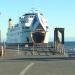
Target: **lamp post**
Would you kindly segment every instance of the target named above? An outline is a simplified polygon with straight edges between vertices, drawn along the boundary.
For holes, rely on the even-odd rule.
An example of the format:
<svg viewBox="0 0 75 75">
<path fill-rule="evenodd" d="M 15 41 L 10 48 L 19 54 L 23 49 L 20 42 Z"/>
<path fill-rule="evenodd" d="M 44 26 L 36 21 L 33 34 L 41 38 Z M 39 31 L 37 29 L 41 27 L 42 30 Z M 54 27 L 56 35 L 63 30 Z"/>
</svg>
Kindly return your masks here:
<svg viewBox="0 0 75 75">
<path fill-rule="evenodd" d="M 1 45 L 1 28 L 0 30 L 0 47 Z M 0 14 L 1 16 L 1 11 Z M 0 27 L 1 27 L 1 26 L 0 25 Z"/>
<path fill-rule="evenodd" d="M 0 31 L 0 47 L 1 45 L 1 29 Z"/>
</svg>

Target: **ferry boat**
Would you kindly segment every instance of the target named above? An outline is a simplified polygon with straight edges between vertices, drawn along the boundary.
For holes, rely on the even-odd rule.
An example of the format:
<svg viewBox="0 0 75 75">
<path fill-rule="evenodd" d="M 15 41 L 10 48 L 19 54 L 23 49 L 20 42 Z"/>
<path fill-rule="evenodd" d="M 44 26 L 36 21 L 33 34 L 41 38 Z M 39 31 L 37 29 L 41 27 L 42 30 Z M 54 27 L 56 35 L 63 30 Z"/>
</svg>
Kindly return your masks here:
<svg viewBox="0 0 75 75">
<path fill-rule="evenodd" d="M 19 23 L 18 23 L 14 25 L 13 26 L 12 19 L 9 19 L 8 22 L 8 29 L 6 43 L 8 45 L 15 45 L 19 44 L 20 45 L 24 45 L 24 46 L 28 44 L 28 46 L 30 46 L 34 44 L 47 44 L 48 42 L 48 24 L 46 19 L 43 15 L 42 13 L 36 12 L 31 12 L 27 13 L 25 13 L 25 14 L 21 16 L 23 17 L 19 17 Z"/>
</svg>

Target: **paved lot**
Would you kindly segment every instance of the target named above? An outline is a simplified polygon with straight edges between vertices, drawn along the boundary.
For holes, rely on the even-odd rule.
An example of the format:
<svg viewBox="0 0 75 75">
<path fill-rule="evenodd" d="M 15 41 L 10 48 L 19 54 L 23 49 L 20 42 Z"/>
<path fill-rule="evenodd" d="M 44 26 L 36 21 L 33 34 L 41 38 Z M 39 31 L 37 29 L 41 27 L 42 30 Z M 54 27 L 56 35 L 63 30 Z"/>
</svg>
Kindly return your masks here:
<svg viewBox="0 0 75 75">
<path fill-rule="evenodd" d="M 43 60 L 27 60 L 23 58 L 24 59 L 19 60 L 21 59 L 15 60 L 17 59 L 13 60 L 15 59 L 11 60 L 0 60 L 0 75 L 75 75 L 75 60 L 62 60 L 58 59 L 57 61 L 57 59 L 53 60 L 55 59 L 51 60 L 45 60 L 47 61 Z"/>
</svg>

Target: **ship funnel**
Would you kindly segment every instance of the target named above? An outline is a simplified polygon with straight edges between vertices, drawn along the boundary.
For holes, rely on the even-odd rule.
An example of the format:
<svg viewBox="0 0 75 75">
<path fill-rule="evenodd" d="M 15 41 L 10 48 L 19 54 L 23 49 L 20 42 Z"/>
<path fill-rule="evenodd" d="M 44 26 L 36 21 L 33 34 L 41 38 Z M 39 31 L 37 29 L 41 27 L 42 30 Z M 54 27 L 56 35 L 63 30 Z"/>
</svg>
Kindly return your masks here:
<svg viewBox="0 0 75 75">
<path fill-rule="evenodd" d="M 11 17 L 8 21 L 8 28 L 12 28 L 13 26 L 12 20 Z"/>
</svg>

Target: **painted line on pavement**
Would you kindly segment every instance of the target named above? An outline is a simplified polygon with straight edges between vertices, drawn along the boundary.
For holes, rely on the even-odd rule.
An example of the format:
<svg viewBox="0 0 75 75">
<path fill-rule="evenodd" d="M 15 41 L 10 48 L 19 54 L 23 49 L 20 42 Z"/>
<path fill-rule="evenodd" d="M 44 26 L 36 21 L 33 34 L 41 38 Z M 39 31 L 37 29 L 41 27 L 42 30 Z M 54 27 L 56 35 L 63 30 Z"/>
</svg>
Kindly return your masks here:
<svg viewBox="0 0 75 75">
<path fill-rule="evenodd" d="M 25 75 L 29 68 L 33 66 L 35 64 L 33 63 L 29 63 L 31 64 L 27 65 L 27 67 L 26 67 L 21 71 L 19 75 Z"/>
</svg>

